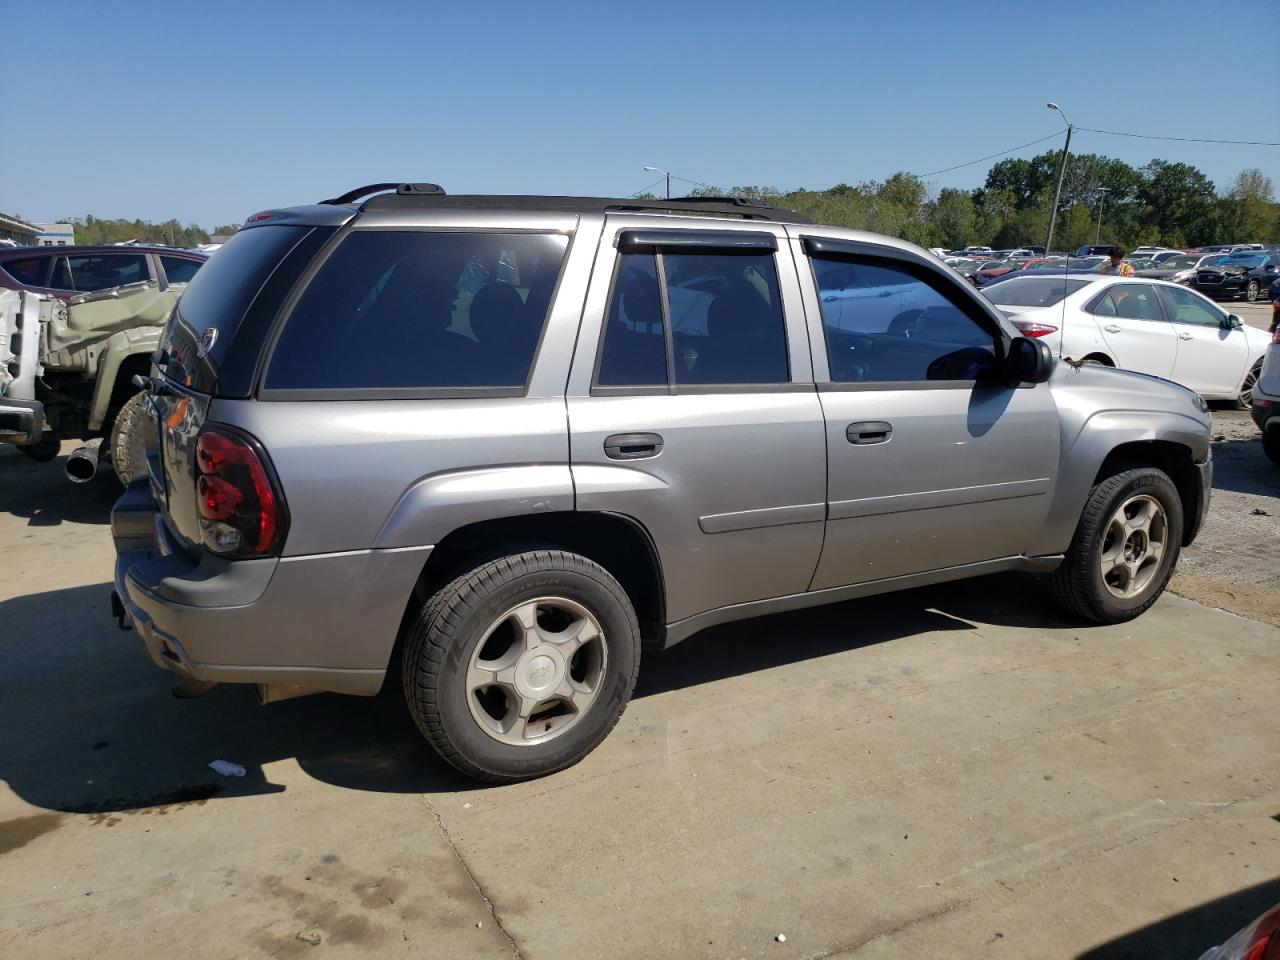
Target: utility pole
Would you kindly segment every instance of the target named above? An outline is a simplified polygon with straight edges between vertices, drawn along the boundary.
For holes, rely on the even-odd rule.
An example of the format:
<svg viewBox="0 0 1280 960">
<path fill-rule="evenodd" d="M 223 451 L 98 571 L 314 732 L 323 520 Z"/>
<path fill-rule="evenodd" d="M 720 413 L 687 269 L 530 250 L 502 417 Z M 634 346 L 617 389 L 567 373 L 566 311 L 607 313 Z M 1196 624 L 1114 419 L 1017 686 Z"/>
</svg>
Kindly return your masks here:
<svg viewBox="0 0 1280 960">
<path fill-rule="evenodd" d="M 1101 187 L 1099 190 L 1099 206 L 1097 230 L 1095 237 L 1095 245 L 1100 245 L 1100 234 L 1104 210 L 1106 193 L 1109 192 L 1109 188 Z"/>
<path fill-rule="evenodd" d="M 1045 107 L 1057 111 L 1067 123 L 1066 136 L 1050 216 L 1047 241 L 1046 242 L 1046 256 L 1051 252 L 1057 210 L 1061 192 L 1073 129 L 1073 126 L 1058 104 L 1049 101 Z"/>
</svg>

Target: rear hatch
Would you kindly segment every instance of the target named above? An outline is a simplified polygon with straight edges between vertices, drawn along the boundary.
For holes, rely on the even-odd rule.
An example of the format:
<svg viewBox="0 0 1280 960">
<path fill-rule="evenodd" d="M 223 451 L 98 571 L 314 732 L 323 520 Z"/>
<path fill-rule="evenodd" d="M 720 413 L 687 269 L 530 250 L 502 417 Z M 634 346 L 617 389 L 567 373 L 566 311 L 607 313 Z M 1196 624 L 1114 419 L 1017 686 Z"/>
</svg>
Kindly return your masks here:
<svg viewBox="0 0 1280 960">
<path fill-rule="evenodd" d="M 197 509 L 195 448 L 198 436 L 219 397 L 247 397 L 252 393 L 260 355 L 267 344 L 271 324 L 295 282 L 336 227 L 294 222 L 268 223 L 241 230 L 201 268 L 182 295 L 168 323 L 158 355 L 157 368 L 161 376 L 153 388 L 148 402 L 157 427 L 157 448 L 152 459 L 152 483 L 171 530 L 186 548 L 194 550 L 202 539 Z"/>
</svg>

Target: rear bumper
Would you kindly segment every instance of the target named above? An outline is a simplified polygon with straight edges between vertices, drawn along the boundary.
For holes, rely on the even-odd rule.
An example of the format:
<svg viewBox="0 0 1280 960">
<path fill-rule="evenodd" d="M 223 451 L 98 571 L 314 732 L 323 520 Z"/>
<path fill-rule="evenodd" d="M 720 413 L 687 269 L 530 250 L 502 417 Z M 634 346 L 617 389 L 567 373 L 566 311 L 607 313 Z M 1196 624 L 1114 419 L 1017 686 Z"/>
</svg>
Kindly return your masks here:
<svg viewBox="0 0 1280 960">
<path fill-rule="evenodd" d="M 18 445 L 29 445 L 39 443 L 43 435 L 44 415 L 43 405 L 40 401 L 0 397 L 0 442 Z"/>
<path fill-rule="evenodd" d="M 157 665 L 194 680 L 286 685 L 371 696 L 379 691 L 412 589 L 432 548 L 358 551 L 277 559 L 227 561 L 203 551 L 197 561 L 186 554 L 174 540 L 144 480 L 131 484 L 112 510 L 112 534 L 116 549 L 115 589 L 151 659 Z"/>
</svg>

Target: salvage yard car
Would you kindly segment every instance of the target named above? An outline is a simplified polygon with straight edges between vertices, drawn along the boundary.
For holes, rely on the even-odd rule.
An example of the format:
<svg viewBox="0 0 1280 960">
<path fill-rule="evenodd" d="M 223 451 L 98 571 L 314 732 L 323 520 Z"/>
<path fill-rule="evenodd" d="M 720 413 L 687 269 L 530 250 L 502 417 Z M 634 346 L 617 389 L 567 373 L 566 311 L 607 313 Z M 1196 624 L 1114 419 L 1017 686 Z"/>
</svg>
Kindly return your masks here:
<svg viewBox="0 0 1280 960">
<path fill-rule="evenodd" d="M 89 441 L 68 458 L 67 475 L 78 482 L 93 478 L 101 459 L 108 460 L 125 485 L 145 472 L 141 395 L 132 378 L 149 372 L 150 358 L 177 297 L 207 258 L 166 248 L 63 247 L 19 249 L 0 252 L 0 442 L 15 444 L 29 458 L 43 462 L 57 457 L 63 439 L 80 439 Z"/>
<path fill-rule="evenodd" d="M 1191 282 L 1194 287 L 1207 295 L 1220 298 L 1241 298 L 1249 302 L 1255 302 L 1280 274 L 1280 254 L 1254 251 L 1245 251 L 1228 254 L 1199 267 Z"/>
<path fill-rule="evenodd" d="M 1196 393 L 1166 381 L 1103 367 L 1060 364 L 934 256 L 902 240 L 810 223 L 798 215 L 737 199 L 618 200 L 563 197 L 449 196 L 431 184 L 379 184 L 313 206 L 256 213 L 194 279 L 168 324 L 145 397 L 155 431 L 147 478 L 130 485 L 112 511 L 117 616 L 131 620 L 154 663 L 186 677 L 188 689 L 224 681 L 257 684 L 263 702 L 323 690 L 371 696 L 396 675 L 419 731 L 447 761 L 471 776 L 500 783 L 544 775 L 578 762 L 610 733 L 631 695 L 643 650 L 665 648 L 713 624 L 1004 570 L 1039 572 L 1067 611 L 1098 624 L 1128 621 L 1153 605 L 1205 517 L 1211 484 L 1208 412 Z"/>
<path fill-rule="evenodd" d="M 1248 411 L 1270 336 L 1247 325 L 1199 294 L 1173 283 L 1112 276 L 1019 276 L 985 288 L 983 293 L 1004 312 L 1024 335 L 1042 339 L 1055 355 L 1141 372 L 1178 382 L 1209 400 L 1230 400 L 1240 409 Z"/>
</svg>

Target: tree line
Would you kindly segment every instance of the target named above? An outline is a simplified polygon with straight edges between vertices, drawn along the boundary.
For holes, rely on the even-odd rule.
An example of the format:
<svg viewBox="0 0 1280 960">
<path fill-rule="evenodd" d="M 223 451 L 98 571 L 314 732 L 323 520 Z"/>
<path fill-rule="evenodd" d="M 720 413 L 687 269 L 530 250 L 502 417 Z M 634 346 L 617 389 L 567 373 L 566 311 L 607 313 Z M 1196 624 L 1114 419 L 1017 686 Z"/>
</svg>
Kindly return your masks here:
<svg viewBox="0 0 1280 960">
<path fill-rule="evenodd" d="M 1257 169 L 1242 170 L 1226 189 L 1219 191 L 1208 177 L 1191 165 L 1155 159 L 1138 169 L 1118 159 L 1092 154 L 1071 155 L 1066 167 L 1053 242 L 1055 249 L 1070 250 L 1091 242 L 1114 243 L 1128 249 L 1147 243 L 1179 248 L 1227 242 L 1280 242 L 1280 205 L 1275 202 L 1272 182 Z M 972 190 L 944 188 L 934 195 L 921 177 L 902 171 L 880 181 L 838 185 L 824 190 L 797 189 L 785 192 L 773 187 L 700 188 L 692 192 L 699 196 L 744 196 L 798 212 L 822 223 L 866 230 L 898 237 L 924 246 L 956 249 L 973 243 L 1004 249 L 1045 242 L 1061 152 L 1049 151 L 1029 159 L 1007 159 L 992 165 L 982 186 Z"/>
<path fill-rule="evenodd" d="M 238 225 L 219 226 L 208 232 L 196 224 L 183 225 L 175 219 L 157 223 L 136 219 L 104 219 L 88 215 L 82 218 L 69 218 L 74 227 L 75 244 L 104 245 L 134 240 L 145 243 L 156 243 L 182 248 L 208 243 L 211 235 L 232 234 L 238 229 Z"/>
</svg>

